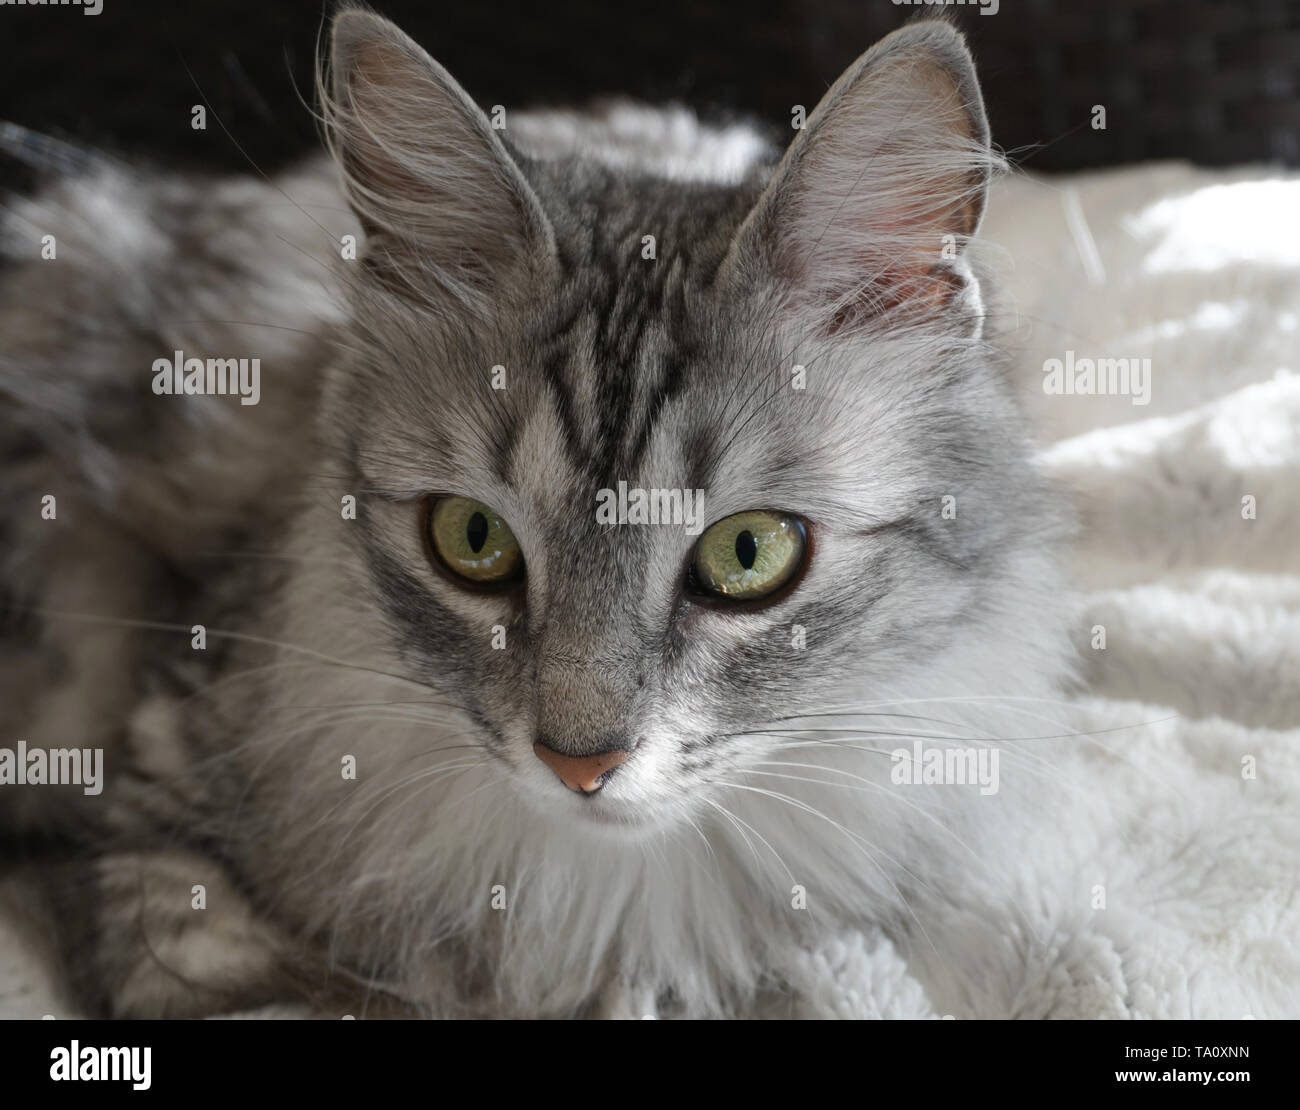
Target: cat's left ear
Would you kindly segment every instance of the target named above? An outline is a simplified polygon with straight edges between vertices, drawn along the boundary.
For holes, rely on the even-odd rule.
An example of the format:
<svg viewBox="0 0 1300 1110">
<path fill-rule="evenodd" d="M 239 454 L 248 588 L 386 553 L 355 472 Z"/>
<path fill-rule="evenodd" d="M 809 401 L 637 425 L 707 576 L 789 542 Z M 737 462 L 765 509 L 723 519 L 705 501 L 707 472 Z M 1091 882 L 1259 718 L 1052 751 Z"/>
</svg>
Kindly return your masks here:
<svg viewBox="0 0 1300 1110">
<path fill-rule="evenodd" d="M 485 114 L 444 68 L 390 21 L 364 10 L 345 10 L 334 20 L 330 73 L 332 88 L 324 100 L 330 145 L 343 173 L 347 196 L 367 232 L 366 262 L 391 284 L 433 278 L 453 292 L 472 299 L 511 282 L 522 285 L 552 262 L 555 250 L 552 228 L 530 183 Z"/>
<path fill-rule="evenodd" d="M 776 279 L 783 289 L 785 302 L 801 321 L 825 333 L 855 329 L 887 314 L 892 321 L 920 320 L 977 332 L 982 314 L 977 285 L 963 254 L 981 219 L 994 158 L 989 146 L 989 131 L 971 58 L 959 33 L 944 22 L 911 23 L 887 37 L 858 59 L 827 93 L 799 131 L 733 243 L 722 272 L 748 286 Z"/>
</svg>

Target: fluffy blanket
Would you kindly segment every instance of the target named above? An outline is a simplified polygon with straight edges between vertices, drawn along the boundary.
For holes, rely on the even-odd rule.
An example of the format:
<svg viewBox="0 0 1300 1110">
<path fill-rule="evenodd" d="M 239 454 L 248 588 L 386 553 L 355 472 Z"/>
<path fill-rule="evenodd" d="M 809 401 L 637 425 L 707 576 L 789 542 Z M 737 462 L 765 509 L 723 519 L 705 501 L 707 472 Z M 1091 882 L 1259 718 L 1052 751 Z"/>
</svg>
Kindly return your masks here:
<svg viewBox="0 0 1300 1110">
<path fill-rule="evenodd" d="M 915 966 L 884 936 L 844 935 L 815 953 L 795 952 L 782 972 L 799 990 L 807 1017 L 1300 1017 L 1300 376 L 1295 375 L 1300 323 L 1300 179 L 1254 171 L 1225 174 L 1161 165 L 1068 178 L 1007 180 L 996 191 L 984 234 L 1004 257 L 1014 315 L 1000 342 L 1017 353 L 1017 372 L 1043 444 L 1043 461 L 1077 504 L 1081 525 L 1075 560 L 1083 607 L 1076 624 L 1088 687 L 1071 708 L 1071 738 L 1053 737 L 1072 800 L 1000 875 L 946 920 L 925 922 L 944 952 L 960 952 L 960 974 Z M 63 1015 L 39 942 L 18 913 L 0 914 L 0 1017 Z"/>
</svg>

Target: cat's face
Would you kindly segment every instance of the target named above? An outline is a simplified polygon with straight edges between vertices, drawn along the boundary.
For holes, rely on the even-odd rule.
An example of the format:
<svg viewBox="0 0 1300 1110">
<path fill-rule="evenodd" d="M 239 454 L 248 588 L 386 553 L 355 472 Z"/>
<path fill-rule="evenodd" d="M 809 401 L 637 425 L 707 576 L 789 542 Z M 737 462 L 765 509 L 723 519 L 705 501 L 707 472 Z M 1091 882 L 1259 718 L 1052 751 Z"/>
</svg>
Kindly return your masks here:
<svg viewBox="0 0 1300 1110">
<path fill-rule="evenodd" d="M 356 549 L 380 617 L 411 675 L 446 696 L 471 723 L 471 739 L 500 763 L 532 805 L 567 820 L 636 828 L 691 815 L 715 788 L 790 740 L 790 719 L 851 705 L 862 691 L 904 686 L 942 651 L 954 622 L 975 621 L 1025 533 L 1014 416 L 982 341 L 980 292 L 963 253 L 983 206 L 988 140 L 968 58 L 947 29 L 922 24 L 889 39 L 859 61 L 827 95 L 778 167 L 733 187 L 634 179 L 583 160 L 536 161 L 517 155 L 440 68 L 384 21 L 355 17 L 335 39 L 334 143 L 370 238 L 355 277 L 353 353 L 331 386 L 326 421 L 361 494 Z"/>
</svg>

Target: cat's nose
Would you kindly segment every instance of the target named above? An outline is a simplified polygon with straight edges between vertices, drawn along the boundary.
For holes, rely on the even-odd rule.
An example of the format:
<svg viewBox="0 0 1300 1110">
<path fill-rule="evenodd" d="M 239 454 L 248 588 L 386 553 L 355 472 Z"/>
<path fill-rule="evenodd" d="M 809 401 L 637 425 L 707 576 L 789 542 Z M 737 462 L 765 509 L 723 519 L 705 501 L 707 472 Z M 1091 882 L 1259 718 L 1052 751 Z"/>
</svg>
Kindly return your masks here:
<svg viewBox="0 0 1300 1110">
<path fill-rule="evenodd" d="M 613 769 L 629 760 L 633 750 L 623 746 L 614 746 L 597 753 L 579 756 L 564 754 L 542 739 L 534 744 L 534 754 L 570 789 L 580 794 L 589 795 L 601 789 Z"/>
</svg>

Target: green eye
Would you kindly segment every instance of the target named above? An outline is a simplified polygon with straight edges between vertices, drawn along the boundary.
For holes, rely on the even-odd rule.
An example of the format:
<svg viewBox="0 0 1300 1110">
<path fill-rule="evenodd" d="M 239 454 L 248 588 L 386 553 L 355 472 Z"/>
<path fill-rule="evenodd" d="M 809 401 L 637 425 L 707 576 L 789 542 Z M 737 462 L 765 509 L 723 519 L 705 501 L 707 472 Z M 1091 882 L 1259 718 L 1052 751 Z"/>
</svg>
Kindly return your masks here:
<svg viewBox="0 0 1300 1110">
<path fill-rule="evenodd" d="M 751 600 L 769 595 L 790 581 L 803 564 L 805 549 L 805 533 L 801 523 L 795 516 L 764 511 L 747 511 L 728 517 L 707 529 L 697 543 L 693 565 L 693 576 L 699 587 L 706 592 L 737 600 Z"/>
<path fill-rule="evenodd" d="M 440 498 L 433 506 L 428 522 L 430 544 L 444 566 L 453 573 L 472 582 L 485 585 L 501 584 L 520 576 L 523 568 L 522 552 L 511 530 L 494 510 L 480 502 L 457 496 Z"/>
</svg>

